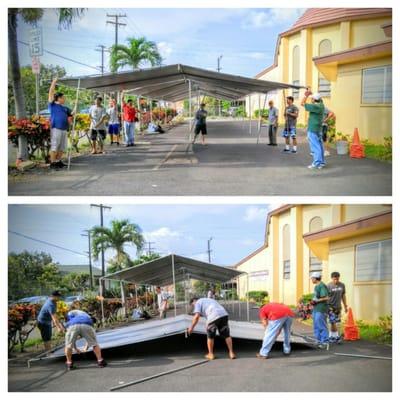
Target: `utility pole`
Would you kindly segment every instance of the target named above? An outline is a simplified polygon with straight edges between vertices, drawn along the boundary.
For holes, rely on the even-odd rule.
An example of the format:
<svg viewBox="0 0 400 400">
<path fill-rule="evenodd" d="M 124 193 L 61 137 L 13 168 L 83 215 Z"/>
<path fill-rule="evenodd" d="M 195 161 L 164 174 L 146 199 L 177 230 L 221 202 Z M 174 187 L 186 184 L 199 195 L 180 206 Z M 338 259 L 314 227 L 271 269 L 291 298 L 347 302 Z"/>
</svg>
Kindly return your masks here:
<svg viewBox="0 0 400 400">
<path fill-rule="evenodd" d="M 222 68 L 221 68 L 220 64 L 221 58 L 222 60 L 223 55 L 220 55 L 217 59 L 217 71 L 220 72 Z M 219 108 L 219 116 L 221 116 L 221 101 L 219 98 L 218 102 Z"/>
<path fill-rule="evenodd" d="M 153 254 L 155 249 L 155 248 L 151 246 L 156 243 L 154 242 L 145 242 L 145 246 L 146 245 L 148 246 L 147 251 L 147 255 L 149 256 Z"/>
<path fill-rule="evenodd" d="M 96 51 L 101 52 L 101 66 L 99 66 L 102 76 L 104 73 L 104 69 L 105 71 L 104 64 L 104 53 L 107 51 L 106 46 L 102 45 L 98 45 L 95 50 Z"/>
<path fill-rule="evenodd" d="M 93 290 L 93 273 L 92 266 L 91 247 L 91 231 L 89 230 L 85 230 L 83 231 L 87 233 L 81 234 L 81 236 L 88 237 L 88 249 L 89 265 L 90 283 L 90 290 Z"/>
<path fill-rule="evenodd" d="M 115 27 L 115 45 L 118 45 L 118 30 L 119 26 L 126 26 L 126 24 L 124 23 L 119 22 L 119 18 L 125 18 L 127 17 L 126 14 L 107 14 L 108 19 L 109 18 L 113 18 L 114 20 L 115 21 L 111 21 L 107 20 L 106 23 L 109 24 L 114 25 Z"/>
<path fill-rule="evenodd" d="M 208 258 L 208 262 L 211 263 L 211 251 L 212 253 L 211 246 L 211 242 L 213 238 L 211 237 L 210 237 L 207 242 L 207 248 Z"/>
<path fill-rule="evenodd" d="M 111 207 L 107 206 L 102 205 L 104 204 L 93 204 L 89 205 L 92 207 L 96 207 L 100 209 L 100 226 L 103 227 L 104 227 L 104 217 L 103 213 L 104 209 L 108 209 L 111 210 Z M 102 245 L 101 252 L 101 261 L 102 273 L 102 277 L 106 276 L 105 275 L 105 268 L 104 249 Z"/>
</svg>

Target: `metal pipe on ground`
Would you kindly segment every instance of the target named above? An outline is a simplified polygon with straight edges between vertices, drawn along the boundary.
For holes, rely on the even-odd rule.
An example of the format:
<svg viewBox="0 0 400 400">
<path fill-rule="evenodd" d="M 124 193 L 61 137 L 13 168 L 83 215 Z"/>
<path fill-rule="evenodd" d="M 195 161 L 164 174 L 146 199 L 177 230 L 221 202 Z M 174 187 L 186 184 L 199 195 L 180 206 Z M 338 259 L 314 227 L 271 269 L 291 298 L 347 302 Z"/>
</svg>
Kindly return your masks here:
<svg viewBox="0 0 400 400">
<path fill-rule="evenodd" d="M 133 381 L 129 382 L 116 386 L 110 388 L 110 391 L 114 391 L 131 386 L 157 378 L 165 375 L 170 374 L 181 371 L 185 369 L 191 368 L 195 366 L 204 364 L 205 363 L 209 362 L 209 360 L 201 360 L 181 367 L 162 372 L 161 373 L 150 376 Z"/>
<path fill-rule="evenodd" d="M 362 358 L 375 359 L 388 360 L 392 360 L 392 357 L 376 356 L 372 356 L 356 354 L 337 353 L 336 353 L 332 353 L 335 355 L 339 356 L 354 357 Z"/>
</svg>

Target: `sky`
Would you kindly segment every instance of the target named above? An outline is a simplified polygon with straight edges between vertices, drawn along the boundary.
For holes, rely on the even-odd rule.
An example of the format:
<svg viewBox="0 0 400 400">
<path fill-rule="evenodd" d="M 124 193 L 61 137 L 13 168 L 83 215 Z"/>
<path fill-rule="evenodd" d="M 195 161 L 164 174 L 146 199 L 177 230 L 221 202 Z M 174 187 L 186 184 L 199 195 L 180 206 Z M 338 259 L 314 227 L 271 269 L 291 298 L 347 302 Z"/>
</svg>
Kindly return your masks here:
<svg viewBox="0 0 400 400">
<path fill-rule="evenodd" d="M 140 226 L 147 242 L 153 242 L 154 251 L 164 255 L 172 253 L 207 261 L 207 241 L 211 236 L 212 262 L 219 265 L 232 266 L 262 245 L 264 241 L 266 218 L 268 211 L 279 206 L 279 204 L 259 205 L 252 204 L 226 205 L 114 205 L 111 210 L 104 210 L 104 223 L 107 227 L 113 219 L 128 219 Z M 63 250 L 16 235 L 9 232 L 9 252 L 36 251 L 49 253 L 55 262 L 66 265 L 86 265 L 88 260 L 85 254 L 88 248 L 87 238 L 80 235 L 85 229 L 89 229 L 98 224 L 100 219 L 99 209 L 88 205 L 9 205 L 9 231 L 18 233 L 68 249 L 73 251 Z M 131 245 L 125 248 L 132 258 L 136 258 L 136 248 Z M 115 255 L 110 251 L 106 251 L 106 260 Z M 100 262 L 95 260 L 94 265 L 100 267 Z"/>
<path fill-rule="evenodd" d="M 57 16 L 54 9 L 47 9 L 39 25 L 42 26 L 44 49 L 89 65 L 83 66 L 46 53 L 40 60 L 45 64 L 57 64 L 65 67 L 68 75 L 83 75 L 99 73 L 95 69 L 101 64 L 101 53 L 95 50 L 96 46 L 103 45 L 109 47 L 114 44 L 114 26 L 106 23 L 108 14 L 127 14 L 120 21 L 128 25 L 119 28 L 119 43 L 125 43 L 127 37 L 143 36 L 156 43 L 163 58 L 163 65 L 179 63 L 215 70 L 217 66 L 217 58 L 222 55 L 221 64 L 222 72 L 230 73 L 252 77 L 272 63 L 278 34 L 286 30 L 297 20 L 304 10 L 299 8 L 249 9 L 175 9 L 171 8 L 161 9 L 88 9 L 82 19 L 74 21 L 71 29 L 58 29 Z M 28 42 L 31 27 L 20 20 L 18 26 L 18 40 Z M 28 47 L 20 43 L 19 49 L 22 65 L 31 65 Z M 106 72 L 108 72 L 108 55 L 106 54 Z"/>
</svg>

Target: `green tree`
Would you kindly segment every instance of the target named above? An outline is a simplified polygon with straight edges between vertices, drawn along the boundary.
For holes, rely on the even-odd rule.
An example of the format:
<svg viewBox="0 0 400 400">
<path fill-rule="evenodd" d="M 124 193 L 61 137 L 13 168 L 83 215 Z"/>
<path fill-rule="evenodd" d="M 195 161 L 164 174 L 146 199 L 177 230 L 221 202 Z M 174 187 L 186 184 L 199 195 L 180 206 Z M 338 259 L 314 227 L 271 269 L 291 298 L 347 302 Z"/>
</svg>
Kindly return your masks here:
<svg viewBox="0 0 400 400">
<path fill-rule="evenodd" d="M 73 272 L 63 276 L 60 287 L 64 287 L 66 291 L 75 293 L 82 292 L 90 287 L 90 275 L 87 273 L 79 273 Z"/>
<path fill-rule="evenodd" d="M 131 259 L 125 249 L 125 245 L 129 244 L 133 244 L 136 246 L 137 252 L 140 252 L 144 244 L 144 239 L 141 228 L 136 224 L 132 223 L 127 219 L 122 220 L 112 220 L 110 228 L 98 226 L 93 227 L 92 232 L 92 237 L 93 257 L 97 260 L 102 249 L 106 250 L 108 249 L 116 251 L 116 255 L 110 263 L 115 270 L 119 270 L 129 265 Z"/>
<path fill-rule="evenodd" d="M 27 114 L 25 96 L 23 88 L 20 67 L 18 48 L 18 37 L 17 32 L 18 18 L 25 22 L 34 26 L 42 19 L 44 12 L 44 8 L 8 8 L 8 40 L 9 60 L 11 81 L 15 104 L 15 114 L 18 119 L 25 118 Z M 69 28 L 72 24 L 73 20 L 82 16 L 85 10 L 82 8 L 57 8 L 55 10 L 58 16 L 58 24 L 59 28 Z M 19 150 L 18 158 L 26 160 L 28 156 L 27 140 L 23 135 L 19 135 L 19 142 L 18 146 Z"/>
<path fill-rule="evenodd" d="M 110 66 L 111 72 L 116 72 L 120 69 L 126 67 L 130 67 L 134 70 L 139 68 L 146 64 L 150 64 L 152 66 L 157 66 L 161 65 L 162 59 L 155 42 L 149 41 L 144 37 L 135 38 L 131 37 L 127 39 L 128 45 L 114 45 L 111 49 Z"/>
<path fill-rule="evenodd" d="M 53 263 L 49 263 L 43 267 L 41 275 L 37 279 L 38 283 L 42 289 L 47 292 L 50 292 L 56 288 L 58 288 L 61 282 L 61 275 L 57 265 Z"/>
</svg>

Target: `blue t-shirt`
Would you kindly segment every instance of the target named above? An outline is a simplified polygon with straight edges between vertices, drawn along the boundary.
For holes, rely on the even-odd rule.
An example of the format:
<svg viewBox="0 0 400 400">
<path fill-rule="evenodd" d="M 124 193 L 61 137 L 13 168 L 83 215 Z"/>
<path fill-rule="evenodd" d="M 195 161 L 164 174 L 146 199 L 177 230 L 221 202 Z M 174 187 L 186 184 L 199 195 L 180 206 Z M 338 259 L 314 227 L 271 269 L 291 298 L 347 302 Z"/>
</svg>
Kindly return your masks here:
<svg viewBox="0 0 400 400">
<path fill-rule="evenodd" d="M 48 105 L 48 109 L 50 113 L 51 128 L 56 128 L 62 130 L 67 130 L 68 128 L 68 117 L 72 115 L 71 110 L 67 107 L 63 105 L 54 102 L 50 102 Z"/>
<path fill-rule="evenodd" d="M 86 312 L 79 310 L 73 310 L 67 313 L 67 321 L 66 326 L 67 328 L 78 324 L 93 325 L 93 322 L 91 318 Z"/>
<path fill-rule="evenodd" d="M 40 311 L 37 319 L 39 323 L 44 324 L 51 325 L 52 319 L 51 315 L 56 313 L 56 305 L 49 297 L 43 305 Z"/>
</svg>

